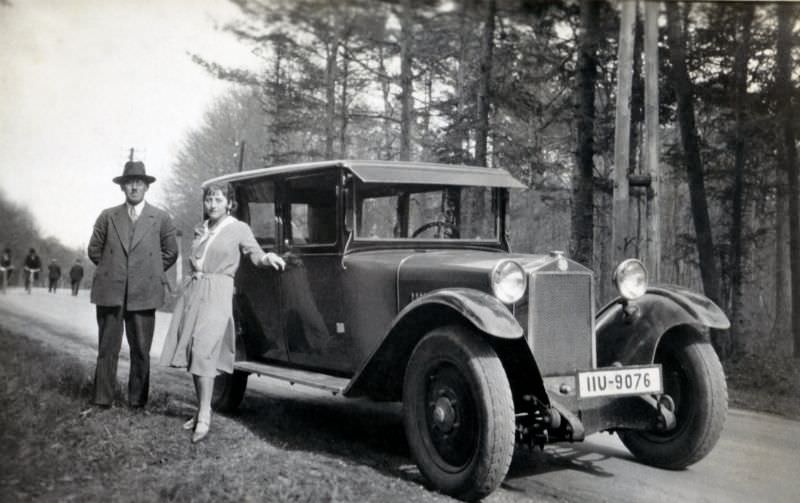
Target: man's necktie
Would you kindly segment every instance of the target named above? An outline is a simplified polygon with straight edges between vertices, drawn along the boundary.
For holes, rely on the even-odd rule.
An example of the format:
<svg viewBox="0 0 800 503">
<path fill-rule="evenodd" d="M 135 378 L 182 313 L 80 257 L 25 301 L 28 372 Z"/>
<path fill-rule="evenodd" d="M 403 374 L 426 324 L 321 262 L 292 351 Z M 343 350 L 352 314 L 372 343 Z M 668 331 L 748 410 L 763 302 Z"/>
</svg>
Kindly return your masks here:
<svg viewBox="0 0 800 503">
<path fill-rule="evenodd" d="M 135 207 L 131 206 L 129 206 L 128 210 L 129 216 L 132 222 L 136 222 L 137 218 L 137 216 Z"/>
</svg>

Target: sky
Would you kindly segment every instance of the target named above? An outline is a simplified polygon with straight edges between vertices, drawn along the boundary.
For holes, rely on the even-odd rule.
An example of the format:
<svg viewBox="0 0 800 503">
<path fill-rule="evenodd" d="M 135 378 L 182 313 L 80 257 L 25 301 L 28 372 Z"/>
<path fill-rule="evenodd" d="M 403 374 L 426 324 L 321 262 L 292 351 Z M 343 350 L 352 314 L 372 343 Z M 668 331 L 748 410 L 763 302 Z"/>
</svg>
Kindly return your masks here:
<svg viewBox="0 0 800 503">
<path fill-rule="evenodd" d="M 124 195 L 111 179 L 121 174 L 130 148 L 135 148 L 134 159 L 144 161 L 147 172 L 157 178 L 146 198 L 157 205 L 165 200 L 161 190 L 187 132 L 200 126 L 207 107 L 233 85 L 215 79 L 188 58 L 187 50 L 223 64 L 253 66 L 256 58 L 231 35 L 216 28 L 238 16 L 238 10 L 226 0 L 10 0 L 11 7 L 0 5 L 0 189 L 7 198 L 30 209 L 43 235 L 57 238 L 68 247 L 86 247 L 95 220 L 102 209 L 123 203 Z"/>
</svg>

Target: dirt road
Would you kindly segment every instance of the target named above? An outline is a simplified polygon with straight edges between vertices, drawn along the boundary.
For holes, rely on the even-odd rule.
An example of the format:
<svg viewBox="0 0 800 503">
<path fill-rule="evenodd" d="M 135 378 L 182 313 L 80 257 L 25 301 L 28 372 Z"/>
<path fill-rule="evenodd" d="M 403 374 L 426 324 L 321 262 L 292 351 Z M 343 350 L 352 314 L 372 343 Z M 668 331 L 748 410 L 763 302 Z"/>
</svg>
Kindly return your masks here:
<svg viewBox="0 0 800 503">
<path fill-rule="evenodd" d="M 506 482 L 486 500 L 493 502 L 529 501 L 648 502 L 670 501 L 747 502 L 753 501 L 795 502 L 800 491 L 800 479 L 797 475 L 797 466 L 800 461 L 800 422 L 739 410 L 731 410 L 723 435 L 716 448 L 706 459 L 684 471 L 675 472 L 656 469 L 636 463 L 615 436 L 605 434 L 591 435 L 585 443 L 547 447 L 544 452 L 518 452 Z M 265 378 L 251 378 L 243 412 L 238 420 L 250 427 L 263 428 L 256 413 L 261 402 L 278 401 L 288 403 L 289 422 L 306 432 L 305 448 L 318 449 L 352 464 L 379 465 L 384 472 L 408 480 L 418 480 L 419 476 L 404 446 L 399 406 L 347 400 L 310 389 Z M 0 295 L 0 325 L 69 352 L 90 363 L 94 361 L 96 346 L 96 327 L 93 308 L 86 292 L 74 298 L 66 290 L 53 295 L 40 288 L 28 296 L 20 289 L 10 289 L 6 295 Z M 170 315 L 158 313 L 152 356 L 158 357 Z M 352 439 L 358 448 L 341 448 L 343 437 Z M 127 366 L 120 365 L 120 378 L 124 383 Z M 298 443 L 287 431 L 286 445 Z M 155 373 L 167 371 L 154 366 Z M 160 383 L 169 383 L 170 379 L 159 379 Z"/>
</svg>

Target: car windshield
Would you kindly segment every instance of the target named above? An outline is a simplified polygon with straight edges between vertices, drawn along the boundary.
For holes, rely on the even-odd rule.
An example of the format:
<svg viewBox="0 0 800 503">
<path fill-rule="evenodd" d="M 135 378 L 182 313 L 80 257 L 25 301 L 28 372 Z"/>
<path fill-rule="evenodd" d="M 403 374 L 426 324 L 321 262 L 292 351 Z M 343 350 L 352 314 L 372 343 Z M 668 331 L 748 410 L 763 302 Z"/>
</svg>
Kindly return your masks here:
<svg viewBox="0 0 800 503">
<path fill-rule="evenodd" d="M 498 241 L 497 208 L 494 191 L 487 187 L 435 186 L 423 185 L 391 185 L 358 183 L 355 188 L 356 238 L 363 240 L 419 240 L 442 239 L 472 241 Z"/>
</svg>

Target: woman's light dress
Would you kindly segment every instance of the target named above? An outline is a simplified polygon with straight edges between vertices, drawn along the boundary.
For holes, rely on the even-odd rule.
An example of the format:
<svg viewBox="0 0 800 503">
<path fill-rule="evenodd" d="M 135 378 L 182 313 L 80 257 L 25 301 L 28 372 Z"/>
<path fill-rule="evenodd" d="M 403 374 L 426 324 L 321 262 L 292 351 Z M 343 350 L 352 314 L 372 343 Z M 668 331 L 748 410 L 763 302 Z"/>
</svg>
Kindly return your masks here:
<svg viewBox="0 0 800 503">
<path fill-rule="evenodd" d="M 265 254 L 256 240 L 249 226 L 231 216 L 225 216 L 209 231 L 207 220 L 195 229 L 195 238 L 192 245 L 190 261 L 192 273 L 176 305 L 161 355 L 160 364 L 176 367 L 187 368 L 193 375 L 213 377 L 220 372 L 232 373 L 235 354 L 235 335 L 232 308 L 234 288 L 234 278 L 242 256 L 247 256 L 256 265 L 260 264 Z"/>
</svg>

